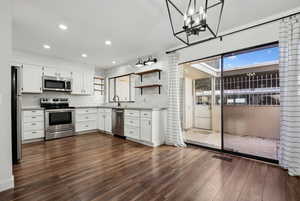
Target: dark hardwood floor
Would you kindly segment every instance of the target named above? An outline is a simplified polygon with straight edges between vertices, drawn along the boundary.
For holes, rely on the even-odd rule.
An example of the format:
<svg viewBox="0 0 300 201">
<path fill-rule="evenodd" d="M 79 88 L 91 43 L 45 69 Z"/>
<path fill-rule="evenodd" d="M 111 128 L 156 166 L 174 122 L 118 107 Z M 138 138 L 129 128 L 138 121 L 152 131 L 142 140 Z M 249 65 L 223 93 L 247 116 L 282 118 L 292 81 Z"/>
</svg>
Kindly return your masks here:
<svg viewBox="0 0 300 201">
<path fill-rule="evenodd" d="M 7 201 L 13 200 L 32 201 L 88 201 L 92 200 L 127 201 L 133 200 L 138 201 L 206 201 L 300 201 L 300 179 L 296 177 L 289 177 L 286 171 L 274 166 L 237 157 L 231 156 L 232 162 L 213 157 L 217 153 L 196 147 L 180 148 L 165 146 L 154 148 L 148 147 L 104 134 L 95 133 L 45 142 L 41 142 L 24 145 L 22 163 L 14 167 L 16 189 L 0 193 L 0 200 Z"/>
</svg>

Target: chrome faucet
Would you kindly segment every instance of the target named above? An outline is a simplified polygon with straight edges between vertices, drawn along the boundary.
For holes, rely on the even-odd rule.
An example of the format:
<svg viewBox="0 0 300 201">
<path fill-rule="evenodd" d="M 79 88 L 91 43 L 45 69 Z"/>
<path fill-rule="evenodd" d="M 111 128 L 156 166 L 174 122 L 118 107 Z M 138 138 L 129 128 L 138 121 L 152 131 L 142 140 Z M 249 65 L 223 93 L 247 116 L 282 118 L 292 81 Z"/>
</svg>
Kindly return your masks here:
<svg viewBox="0 0 300 201">
<path fill-rule="evenodd" d="M 117 106 L 120 107 L 121 106 L 120 99 L 118 95 L 116 95 L 113 97 L 113 101 L 116 102 L 117 102 Z M 117 99 L 119 100 L 116 100 Z"/>
</svg>

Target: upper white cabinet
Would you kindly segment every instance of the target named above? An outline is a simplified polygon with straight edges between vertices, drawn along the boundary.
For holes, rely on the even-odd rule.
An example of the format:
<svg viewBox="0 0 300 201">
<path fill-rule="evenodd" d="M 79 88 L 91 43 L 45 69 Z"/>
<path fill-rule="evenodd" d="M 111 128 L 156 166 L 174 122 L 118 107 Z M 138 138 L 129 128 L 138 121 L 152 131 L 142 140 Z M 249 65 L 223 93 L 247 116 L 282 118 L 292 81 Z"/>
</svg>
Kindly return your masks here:
<svg viewBox="0 0 300 201">
<path fill-rule="evenodd" d="M 89 95 L 93 94 L 94 89 L 93 84 L 94 73 L 93 71 L 83 72 L 75 71 L 73 72 L 72 73 L 72 94 L 85 95 Z"/>
<path fill-rule="evenodd" d="M 85 94 L 93 94 L 94 90 L 94 72 L 92 71 L 88 71 L 83 73 L 84 77 L 83 87 Z"/>
<path fill-rule="evenodd" d="M 82 73 L 78 72 L 72 72 L 72 94 L 82 94 L 83 92 L 83 82 Z"/>
<path fill-rule="evenodd" d="M 71 77 L 71 73 L 70 71 L 60 70 L 56 68 L 50 67 L 44 67 L 44 76 L 51 76 L 56 77 L 69 78 Z"/>
<path fill-rule="evenodd" d="M 43 71 L 42 67 L 38 66 L 30 65 L 23 65 L 22 72 L 22 93 L 42 93 L 42 81 Z"/>
</svg>

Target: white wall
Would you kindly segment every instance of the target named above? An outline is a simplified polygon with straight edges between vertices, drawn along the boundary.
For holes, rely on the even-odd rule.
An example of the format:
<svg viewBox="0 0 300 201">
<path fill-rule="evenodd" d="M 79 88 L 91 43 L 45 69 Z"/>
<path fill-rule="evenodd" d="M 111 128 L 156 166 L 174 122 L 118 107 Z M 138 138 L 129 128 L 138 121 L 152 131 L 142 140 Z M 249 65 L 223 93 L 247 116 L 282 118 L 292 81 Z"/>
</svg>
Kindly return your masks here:
<svg viewBox="0 0 300 201">
<path fill-rule="evenodd" d="M 251 29 L 228 36 L 224 37 L 222 41 L 216 39 L 180 50 L 179 49 L 180 57 L 180 63 L 196 60 L 203 58 L 220 54 L 228 52 L 242 49 L 259 45 L 273 42 L 278 41 L 279 37 L 279 22 L 274 22 L 269 24 L 252 29 Z"/>
<path fill-rule="evenodd" d="M 168 91 L 167 85 L 168 81 L 167 77 L 168 77 L 167 59 L 166 55 L 157 56 L 158 60 L 159 61 L 151 66 L 146 66 L 138 68 L 134 66 L 134 64 L 127 65 L 113 68 L 105 71 L 106 78 L 109 78 L 118 76 L 137 72 L 142 71 L 146 71 L 147 69 L 158 68 L 162 69 L 161 76 L 161 80 L 158 80 L 158 74 L 154 73 L 143 76 L 143 83 L 140 82 L 140 77 L 136 75 L 135 84 L 136 86 L 149 84 L 158 83 L 162 84 L 161 93 L 162 94 L 158 94 L 158 88 L 151 88 L 143 90 L 143 94 L 142 96 L 139 89 L 135 89 L 135 103 L 122 103 L 122 105 L 142 107 L 167 107 L 168 98 L 167 95 L 167 89 Z M 107 104 L 109 99 L 106 99 Z M 107 87 L 109 86 L 107 83 Z"/>
<path fill-rule="evenodd" d="M 11 72 L 9 63 L 11 55 L 11 4 L 11 0 L 2 0 L 0 3 L 0 22 L 1 26 L 0 37 L 0 82 L 0 123 L 1 127 L 0 138 L 0 191 L 2 191 L 13 187 L 12 159 L 11 146 L 11 102 L 10 98 L 11 98 L 10 90 L 11 86 Z"/>
<path fill-rule="evenodd" d="M 60 68 L 71 71 L 75 70 L 86 71 L 91 71 L 95 72 L 95 68 L 93 65 L 89 65 L 81 63 L 69 61 L 63 59 L 40 55 L 30 53 L 16 50 L 13 50 L 13 57 L 11 63 L 18 64 L 32 64 L 41 66 L 54 67 L 58 69 Z M 51 98 L 55 97 L 62 98 L 69 98 L 72 106 L 89 105 L 93 106 L 103 104 L 104 100 L 102 96 L 90 95 L 72 95 L 68 93 L 50 92 L 46 92 L 42 94 L 24 94 L 22 98 L 22 103 L 23 107 L 38 106 L 39 104 L 39 99 L 43 97 L 47 97 Z M 100 70 L 97 74 L 102 74 Z"/>
</svg>

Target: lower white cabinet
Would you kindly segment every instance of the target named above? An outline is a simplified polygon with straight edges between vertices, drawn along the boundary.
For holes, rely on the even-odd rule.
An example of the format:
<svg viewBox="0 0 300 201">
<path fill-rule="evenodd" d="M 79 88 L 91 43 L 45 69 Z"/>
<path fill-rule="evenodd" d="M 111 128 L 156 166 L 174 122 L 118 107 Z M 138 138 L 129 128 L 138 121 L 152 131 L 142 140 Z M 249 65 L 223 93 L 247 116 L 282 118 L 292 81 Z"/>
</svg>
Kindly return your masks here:
<svg viewBox="0 0 300 201">
<path fill-rule="evenodd" d="M 125 126 L 124 132 L 126 137 L 129 137 L 133 139 L 139 140 L 140 138 L 140 134 L 139 127 L 137 127 L 127 126 L 129 125 Z"/>
<path fill-rule="evenodd" d="M 135 141 L 146 145 L 153 146 L 158 146 L 164 143 L 164 137 L 166 121 L 166 114 L 165 110 L 131 110 L 127 109 L 129 110 L 125 110 L 124 123 L 124 132 L 127 139 Z"/>
<path fill-rule="evenodd" d="M 99 108 L 98 111 L 98 129 L 105 132 L 111 133 L 112 131 L 112 109 L 108 108 Z"/>
<path fill-rule="evenodd" d="M 145 118 L 141 118 L 141 131 L 140 136 L 141 140 L 145 141 L 152 142 L 152 119 L 148 118 L 150 119 Z"/>
<path fill-rule="evenodd" d="M 79 108 L 81 109 L 76 109 L 75 127 L 75 131 L 78 132 L 83 132 L 97 129 L 97 109 L 95 108 Z"/>
<path fill-rule="evenodd" d="M 22 112 L 22 140 L 25 141 L 36 140 L 34 139 L 44 138 L 44 111 L 42 110 L 26 110 Z"/>
</svg>

